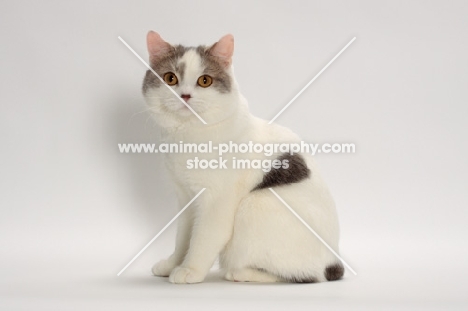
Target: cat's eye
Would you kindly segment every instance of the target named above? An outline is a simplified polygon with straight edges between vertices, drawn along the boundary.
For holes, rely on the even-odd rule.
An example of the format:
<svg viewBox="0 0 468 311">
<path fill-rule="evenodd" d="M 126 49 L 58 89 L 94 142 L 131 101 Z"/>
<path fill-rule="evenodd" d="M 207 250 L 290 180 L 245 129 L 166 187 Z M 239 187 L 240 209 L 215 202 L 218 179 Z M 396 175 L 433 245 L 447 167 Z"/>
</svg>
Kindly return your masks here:
<svg viewBox="0 0 468 311">
<path fill-rule="evenodd" d="M 178 83 L 178 79 L 176 75 L 175 74 L 171 72 L 166 72 L 168 73 L 165 73 L 163 78 L 166 83 L 171 86 L 174 85 L 176 85 Z"/>
<path fill-rule="evenodd" d="M 199 77 L 197 82 L 199 86 L 204 87 L 204 88 L 208 87 L 212 84 L 213 80 L 209 75 L 203 75 Z"/>
</svg>

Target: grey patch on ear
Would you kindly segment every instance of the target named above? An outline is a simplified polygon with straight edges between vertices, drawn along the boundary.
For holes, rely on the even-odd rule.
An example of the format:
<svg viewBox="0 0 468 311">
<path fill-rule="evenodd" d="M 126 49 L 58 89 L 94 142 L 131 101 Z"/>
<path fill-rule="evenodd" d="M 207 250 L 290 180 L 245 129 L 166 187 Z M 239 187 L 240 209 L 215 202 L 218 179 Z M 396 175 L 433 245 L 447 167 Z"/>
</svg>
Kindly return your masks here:
<svg viewBox="0 0 468 311">
<path fill-rule="evenodd" d="M 210 54 L 210 49 L 205 46 L 200 46 L 195 49 L 201 57 L 202 64 L 205 68 L 204 73 L 212 77 L 213 79 L 213 87 L 217 89 L 221 93 L 229 93 L 231 90 L 232 83 L 230 75 L 226 71 L 222 64 L 220 63 L 218 59 Z"/>
<path fill-rule="evenodd" d="M 344 268 L 342 264 L 341 263 L 337 263 L 332 265 L 327 266 L 324 273 L 325 277 L 328 281 L 333 281 L 341 279 L 344 274 Z"/>
<path fill-rule="evenodd" d="M 310 177 L 311 172 L 304 160 L 299 154 L 295 154 L 291 155 L 289 153 L 285 153 L 277 158 L 282 162 L 287 159 L 290 166 L 286 169 L 281 168 L 277 169 L 272 167 L 270 171 L 263 176 L 263 179 L 252 191 L 268 188 L 295 183 L 297 183 L 305 179 Z"/>
<path fill-rule="evenodd" d="M 185 71 L 185 62 L 181 68 L 181 64 L 177 64 L 179 59 L 189 50 L 194 49 L 193 47 L 185 47 L 181 45 L 177 45 L 172 47 L 169 51 L 164 54 L 159 56 L 157 60 L 150 63 L 150 67 L 162 78 L 165 73 L 170 72 L 177 72 L 179 67 L 183 71 Z M 147 70 L 144 79 L 142 89 L 143 93 L 145 93 L 151 88 L 155 88 L 160 87 L 162 83 L 154 74 L 151 70 Z"/>
</svg>

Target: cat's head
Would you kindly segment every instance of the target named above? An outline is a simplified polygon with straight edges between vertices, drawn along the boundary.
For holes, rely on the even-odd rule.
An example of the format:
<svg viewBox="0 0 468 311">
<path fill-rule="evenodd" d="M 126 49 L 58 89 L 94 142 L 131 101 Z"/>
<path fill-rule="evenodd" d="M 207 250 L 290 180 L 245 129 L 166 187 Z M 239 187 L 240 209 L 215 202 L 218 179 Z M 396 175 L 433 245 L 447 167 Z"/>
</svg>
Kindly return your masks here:
<svg viewBox="0 0 468 311">
<path fill-rule="evenodd" d="M 150 31 L 147 36 L 147 43 L 151 68 L 166 82 L 164 83 L 151 71 L 147 70 L 143 85 L 143 94 L 158 124 L 163 127 L 181 127 L 202 126 L 203 124 L 185 104 L 170 91 L 167 86 L 171 88 L 204 120 L 209 124 L 217 123 L 231 116 L 239 103 L 239 95 L 236 82 L 234 78 L 231 64 L 234 46 L 234 40 L 232 35 L 227 35 L 211 46 L 185 47 L 181 45 L 172 45 L 163 40 L 157 32 Z"/>
</svg>

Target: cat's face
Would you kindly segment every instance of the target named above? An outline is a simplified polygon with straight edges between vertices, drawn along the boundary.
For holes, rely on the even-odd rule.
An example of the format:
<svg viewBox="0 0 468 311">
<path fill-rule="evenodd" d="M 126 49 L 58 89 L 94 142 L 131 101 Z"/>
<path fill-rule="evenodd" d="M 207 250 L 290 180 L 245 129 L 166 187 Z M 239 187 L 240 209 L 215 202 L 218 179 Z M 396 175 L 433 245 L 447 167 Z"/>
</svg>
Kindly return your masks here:
<svg viewBox="0 0 468 311">
<path fill-rule="evenodd" d="M 232 115 L 238 103 L 238 94 L 237 85 L 233 76 L 231 66 L 233 50 L 233 37 L 229 35 L 223 37 L 220 41 L 209 47 L 202 46 L 196 47 L 186 47 L 179 45 L 173 46 L 166 42 L 155 32 L 149 32 L 147 37 L 148 49 L 150 56 L 150 66 L 187 104 L 209 124 L 216 123 Z M 143 81 L 143 93 L 148 104 L 158 123 L 163 127 L 171 127 L 202 126 L 202 123 L 185 104 L 170 91 L 149 69 Z"/>
</svg>

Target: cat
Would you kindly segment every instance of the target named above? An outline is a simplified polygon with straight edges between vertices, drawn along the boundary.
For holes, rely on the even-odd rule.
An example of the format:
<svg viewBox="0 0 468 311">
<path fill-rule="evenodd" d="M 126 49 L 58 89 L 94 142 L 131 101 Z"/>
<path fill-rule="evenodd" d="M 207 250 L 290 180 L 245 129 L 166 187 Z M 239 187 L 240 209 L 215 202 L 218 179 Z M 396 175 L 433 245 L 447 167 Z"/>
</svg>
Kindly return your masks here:
<svg viewBox="0 0 468 311">
<path fill-rule="evenodd" d="M 311 283 L 341 279 L 345 271 L 342 263 L 269 191 L 270 187 L 304 219 L 334 250 L 338 253 L 339 231 L 338 219 L 333 199 L 310 154 L 292 154 L 285 152 L 272 155 L 228 153 L 222 156 L 228 160 L 228 169 L 187 169 L 186 161 L 197 156 L 209 159 L 216 159 L 219 154 L 186 154 L 182 153 L 164 154 L 166 165 L 175 185 L 179 207 L 183 208 L 201 189 L 207 188 L 179 217 L 175 250 L 170 257 L 155 264 L 152 269 L 153 275 L 167 277 L 171 283 L 198 283 L 203 281 L 215 261 L 219 259 L 220 268 L 225 278 L 230 281 L 253 282 L 282 282 Z M 142 91 L 153 117 L 161 129 L 161 140 L 166 143 L 206 143 L 211 140 L 214 144 L 230 142 L 283 143 L 301 142 L 299 137 L 289 129 L 275 124 L 271 124 L 250 114 L 246 100 L 241 94 L 233 72 L 232 60 L 234 47 L 234 38 L 230 33 L 211 46 L 186 47 L 181 45 L 172 45 L 163 40 L 158 33 L 151 31 L 146 35 L 150 67 L 207 123 L 206 125 L 148 69 L 144 78 Z M 288 169 L 271 169 L 268 173 L 261 169 L 230 169 L 233 157 L 248 159 L 279 159 L 289 161 Z"/>
</svg>

